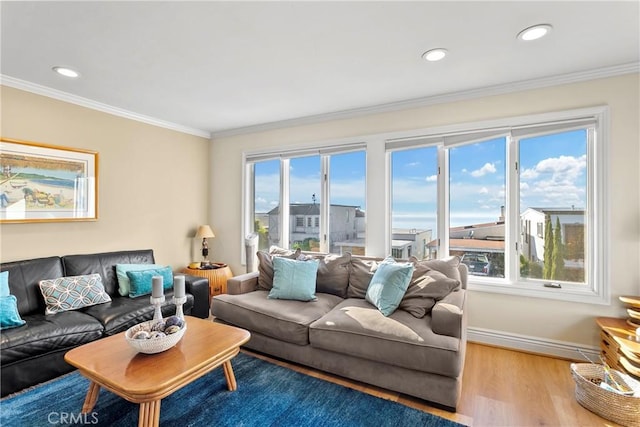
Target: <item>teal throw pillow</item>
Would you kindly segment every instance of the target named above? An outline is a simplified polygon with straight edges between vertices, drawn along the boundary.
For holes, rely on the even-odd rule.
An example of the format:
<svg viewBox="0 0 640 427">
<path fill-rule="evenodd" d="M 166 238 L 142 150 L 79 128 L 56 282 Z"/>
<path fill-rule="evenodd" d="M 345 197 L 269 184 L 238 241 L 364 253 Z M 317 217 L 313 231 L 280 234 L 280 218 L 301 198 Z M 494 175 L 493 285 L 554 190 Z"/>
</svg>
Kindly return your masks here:
<svg viewBox="0 0 640 427">
<path fill-rule="evenodd" d="M 126 273 L 130 281 L 130 290 L 129 297 L 134 298 L 139 296 L 151 294 L 152 292 L 152 278 L 155 276 L 161 276 L 163 279 L 163 289 L 171 289 L 173 285 L 173 273 L 171 267 L 167 266 L 166 267 L 149 269 L 138 271 L 129 271 Z"/>
<path fill-rule="evenodd" d="M 73 276 L 54 279 L 42 280 L 38 283 L 46 305 L 45 315 L 72 310 L 103 303 L 110 302 L 111 298 L 105 291 L 100 274 L 95 273 L 89 275 Z"/>
<path fill-rule="evenodd" d="M 157 268 L 164 268 L 164 265 L 150 264 L 116 264 L 116 273 L 119 287 L 118 291 L 121 296 L 129 296 L 130 292 L 130 281 L 127 275 L 127 271 L 139 271 Z"/>
<path fill-rule="evenodd" d="M 6 296 L 0 296 L 0 329 L 6 329 L 21 326 L 25 324 L 25 322 L 20 316 L 17 307 L 17 301 L 16 297 L 12 295 Z"/>
<path fill-rule="evenodd" d="M 273 280 L 273 286 L 268 295 L 268 299 L 281 299 L 305 301 L 313 301 L 317 299 L 315 295 L 316 285 L 316 279 L 318 267 L 318 260 L 300 261 L 276 256 L 273 260 L 274 275 Z"/>
<path fill-rule="evenodd" d="M 388 257 L 381 263 L 380 263 L 372 278 L 366 293 L 365 300 L 377 307 L 384 316 L 389 316 L 397 309 L 407 289 L 413 274 L 414 266 L 410 263 L 396 263 L 393 258 Z"/>
<path fill-rule="evenodd" d="M 9 284 L 8 286 L 8 280 L 9 272 L 7 271 L 2 271 L 4 272 L 0 272 L 0 297 L 10 296 Z"/>
</svg>

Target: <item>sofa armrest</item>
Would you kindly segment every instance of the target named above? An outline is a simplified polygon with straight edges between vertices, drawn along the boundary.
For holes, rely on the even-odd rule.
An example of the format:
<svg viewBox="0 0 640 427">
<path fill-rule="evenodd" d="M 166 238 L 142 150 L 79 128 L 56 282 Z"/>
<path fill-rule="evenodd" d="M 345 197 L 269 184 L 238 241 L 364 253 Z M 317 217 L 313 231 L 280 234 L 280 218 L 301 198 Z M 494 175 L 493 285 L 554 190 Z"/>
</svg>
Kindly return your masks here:
<svg viewBox="0 0 640 427">
<path fill-rule="evenodd" d="M 227 280 L 227 293 L 233 295 L 246 293 L 254 291 L 258 289 L 258 280 L 259 272 L 252 272 L 232 277 Z"/>
<path fill-rule="evenodd" d="M 463 330 L 466 326 L 466 290 L 462 289 L 451 293 L 441 300 L 436 303 L 432 310 L 432 326 L 433 332 L 437 334 L 450 336 L 458 338 L 462 337 Z"/>
<path fill-rule="evenodd" d="M 194 305 L 191 312 L 193 316 L 205 319 L 209 317 L 209 282 L 207 278 L 188 275 L 185 275 L 185 291 L 193 295 L 194 299 Z"/>
</svg>

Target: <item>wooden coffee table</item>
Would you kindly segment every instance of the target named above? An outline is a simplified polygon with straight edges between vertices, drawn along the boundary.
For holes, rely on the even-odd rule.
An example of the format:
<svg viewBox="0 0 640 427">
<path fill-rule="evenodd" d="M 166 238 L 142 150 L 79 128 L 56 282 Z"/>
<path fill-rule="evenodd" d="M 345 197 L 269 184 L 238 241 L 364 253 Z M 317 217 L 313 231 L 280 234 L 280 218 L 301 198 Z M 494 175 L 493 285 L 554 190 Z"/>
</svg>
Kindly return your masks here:
<svg viewBox="0 0 640 427">
<path fill-rule="evenodd" d="M 222 365 L 229 391 L 237 390 L 237 385 L 230 360 L 238 354 L 240 346 L 249 340 L 251 334 L 245 330 L 186 315 L 187 329 L 184 336 L 176 346 L 162 353 L 152 354 L 139 353 L 129 346 L 122 333 L 86 344 L 71 350 L 64 355 L 66 362 L 79 369 L 80 373 L 91 381 L 81 413 L 90 413 L 97 402 L 100 386 L 131 402 L 140 404 L 138 426 L 159 426 L 161 399 Z"/>
</svg>

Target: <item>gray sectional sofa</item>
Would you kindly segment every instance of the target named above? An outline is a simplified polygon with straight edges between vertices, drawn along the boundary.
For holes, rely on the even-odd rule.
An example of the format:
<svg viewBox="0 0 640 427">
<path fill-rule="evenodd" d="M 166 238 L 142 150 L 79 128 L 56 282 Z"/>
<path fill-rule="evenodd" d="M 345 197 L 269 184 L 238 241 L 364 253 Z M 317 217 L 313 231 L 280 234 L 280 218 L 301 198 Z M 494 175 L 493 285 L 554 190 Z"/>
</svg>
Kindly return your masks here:
<svg viewBox="0 0 640 427">
<path fill-rule="evenodd" d="M 211 311 L 215 321 L 240 327 L 251 331 L 251 339 L 245 346 L 249 349 L 331 373 L 423 399 L 450 410 L 455 410 L 460 396 L 466 345 L 466 301 L 467 269 L 456 256 L 445 260 L 420 261 L 413 260 L 416 267 L 406 295 L 417 297 L 412 301 L 426 306 L 426 310 L 416 312 L 408 298 L 387 318 L 365 299 L 367 288 L 381 260 L 351 256 L 316 255 L 320 262 L 317 275 L 316 294 L 317 300 L 309 302 L 268 298 L 273 273 L 272 256 L 284 256 L 295 258 L 298 254 L 282 252 L 270 255 L 259 253 L 260 265 L 259 271 L 238 276 L 228 280 L 228 294 L 215 296 L 212 301 Z M 457 288 L 444 296 L 431 298 L 420 289 L 420 280 L 434 270 L 458 281 Z"/>
</svg>

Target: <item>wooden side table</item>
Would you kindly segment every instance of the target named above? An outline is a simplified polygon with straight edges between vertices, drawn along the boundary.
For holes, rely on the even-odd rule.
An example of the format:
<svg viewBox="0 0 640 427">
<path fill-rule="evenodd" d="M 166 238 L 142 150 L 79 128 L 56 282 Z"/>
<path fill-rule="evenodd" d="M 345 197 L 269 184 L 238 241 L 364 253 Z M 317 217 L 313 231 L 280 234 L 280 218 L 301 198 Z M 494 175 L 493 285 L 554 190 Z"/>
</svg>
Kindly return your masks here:
<svg viewBox="0 0 640 427">
<path fill-rule="evenodd" d="M 625 319 L 619 318 L 598 317 L 596 321 L 601 330 L 601 355 L 610 367 L 629 374 L 636 378 L 640 379 L 640 340 L 635 333 L 635 329 L 630 326 Z"/>
<path fill-rule="evenodd" d="M 228 265 L 221 263 L 212 263 L 219 267 L 215 269 L 192 269 L 187 267 L 182 270 L 183 273 L 190 275 L 207 278 L 209 281 L 210 298 L 217 295 L 227 292 L 227 279 L 234 277 Z"/>
</svg>

